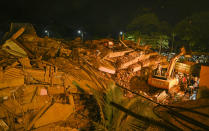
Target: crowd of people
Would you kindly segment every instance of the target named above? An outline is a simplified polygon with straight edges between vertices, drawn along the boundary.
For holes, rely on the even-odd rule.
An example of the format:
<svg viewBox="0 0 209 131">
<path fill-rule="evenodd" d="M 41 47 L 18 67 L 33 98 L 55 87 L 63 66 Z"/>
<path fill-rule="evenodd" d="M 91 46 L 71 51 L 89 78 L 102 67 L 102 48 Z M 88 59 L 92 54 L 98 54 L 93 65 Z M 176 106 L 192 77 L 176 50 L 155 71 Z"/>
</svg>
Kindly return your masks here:
<svg viewBox="0 0 209 131">
<path fill-rule="evenodd" d="M 177 73 L 176 76 L 176 78 L 179 82 L 181 90 L 185 92 L 185 96 L 187 94 L 189 95 L 189 99 L 192 100 L 196 100 L 197 97 L 197 93 L 199 88 L 199 82 L 200 80 L 198 76 L 194 75 L 190 75 L 181 73 Z"/>
</svg>

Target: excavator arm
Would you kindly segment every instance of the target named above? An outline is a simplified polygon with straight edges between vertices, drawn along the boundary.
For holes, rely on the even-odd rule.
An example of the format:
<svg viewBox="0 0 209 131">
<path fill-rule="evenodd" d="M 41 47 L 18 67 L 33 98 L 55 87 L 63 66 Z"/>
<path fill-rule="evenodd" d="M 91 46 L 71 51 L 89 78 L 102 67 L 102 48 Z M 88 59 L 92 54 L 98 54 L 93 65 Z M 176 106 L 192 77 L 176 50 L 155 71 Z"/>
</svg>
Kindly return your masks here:
<svg viewBox="0 0 209 131">
<path fill-rule="evenodd" d="M 186 52 L 185 48 L 183 46 L 181 49 L 181 52 L 177 55 L 171 59 L 169 66 L 167 70 L 166 77 L 168 80 L 171 76 L 171 75 L 176 63 L 180 56 L 184 55 Z"/>
</svg>

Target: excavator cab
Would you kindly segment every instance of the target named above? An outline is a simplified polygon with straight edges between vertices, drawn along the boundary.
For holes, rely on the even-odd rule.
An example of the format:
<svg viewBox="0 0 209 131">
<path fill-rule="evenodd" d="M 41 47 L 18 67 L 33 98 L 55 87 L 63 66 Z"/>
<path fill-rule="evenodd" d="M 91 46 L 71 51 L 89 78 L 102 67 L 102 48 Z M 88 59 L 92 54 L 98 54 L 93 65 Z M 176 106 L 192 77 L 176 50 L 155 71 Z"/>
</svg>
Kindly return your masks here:
<svg viewBox="0 0 209 131">
<path fill-rule="evenodd" d="M 157 73 L 155 74 L 153 74 L 149 76 L 148 80 L 148 84 L 154 87 L 165 89 L 169 89 L 175 86 L 176 85 L 178 85 L 178 81 L 174 76 L 173 78 L 173 73 L 175 65 L 180 56 L 184 55 L 186 52 L 184 47 L 182 47 L 180 53 L 174 57 L 170 60 L 170 63 L 165 74 L 164 73 L 163 71 L 162 73 L 162 67 L 159 67 L 162 65 L 158 65 L 157 72 L 155 71 L 153 71 Z"/>
<path fill-rule="evenodd" d="M 148 79 L 148 84 L 151 86 L 158 88 L 165 89 L 169 89 L 178 84 L 178 80 L 174 78 L 169 78 L 168 80 L 168 78 L 164 76 L 154 75 L 150 75 Z"/>
</svg>

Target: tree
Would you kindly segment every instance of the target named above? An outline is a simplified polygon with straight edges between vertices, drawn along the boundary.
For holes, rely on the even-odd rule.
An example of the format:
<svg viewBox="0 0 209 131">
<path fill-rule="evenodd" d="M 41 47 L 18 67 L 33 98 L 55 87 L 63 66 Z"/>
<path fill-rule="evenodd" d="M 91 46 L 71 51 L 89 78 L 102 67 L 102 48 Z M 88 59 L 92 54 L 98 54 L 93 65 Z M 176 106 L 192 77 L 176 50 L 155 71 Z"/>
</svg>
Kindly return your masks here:
<svg viewBox="0 0 209 131">
<path fill-rule="evenodd" d="M 146 14 L 139 15 L 134 18 L 127 27 L 128 31 L 129 31 L 127 36 L 135 41 L 140 37 L 141 43 L 142 45 L 147 44 L 151 45 L 153 49 L 155 49 L 159 50 L 160 53 L 162 49 L 167 49 L 168 47 L 169 42 L 169 38 L 167 34 L 169 34 L 171 28 L 169 24 L 165 21 L 159 21 L 158 16 L 153 13 L 144 13 Z"/>
<path fill-rule="evenodd" d="M 130 32 L 131 29 L 131 31 L 135 31 L 137 30 L 143 33 L 145 33 L 158 32 L 159 28 L 159 25 L 160 23 L 157 16 L 153 13 L 146 13 L 148 14 L 139 15 L 134 18 L 130 23 L 131 24 L 128 24 L 127 28 Z"/>
<path fill-rule="evenodd" d="M 168 40 L 168 36 L 164 35 L 159 35 L 159 40 L 157 41 L 159 50 L 159 53 L 161 53 L 162 48 L 167 49 L 168 49 L 168 42 L 169 44 Z"/>
<path fill-rule="evenodd" d="M 183 45 L 192 50 L 203 51 L 209 51 L 209 36 L 208 38 L 209 30 L 209 12 L 200 12 L 202 13 L 195 14 L 190 17 L 188 17 L 179 22 L 176 26 L 175 29 L 176 35 L 177 33 L 176 37 L 178 37 L 179 41 L 183 43 Z"/>
</svg>

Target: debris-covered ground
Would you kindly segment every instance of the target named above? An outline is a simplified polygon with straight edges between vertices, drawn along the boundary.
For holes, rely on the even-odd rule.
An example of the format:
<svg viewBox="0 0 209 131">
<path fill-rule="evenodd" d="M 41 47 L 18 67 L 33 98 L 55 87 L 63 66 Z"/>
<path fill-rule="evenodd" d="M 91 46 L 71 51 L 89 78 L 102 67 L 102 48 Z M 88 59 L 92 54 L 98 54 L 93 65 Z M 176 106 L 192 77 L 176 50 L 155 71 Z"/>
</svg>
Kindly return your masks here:
<svg viewBox="0 0 209 131">
<path fill-rule="evenodd" d="M 136 96 L 125 89 L 133 91 L 144 97 L 159 103 L 166 104 L 172 103 L 176 101 L 184 101 L 189 100 L 189 96 L 185 95 L 185 91 L 182 91 L 179 86 L 168 92 L 163 90 L 151 87 L 146 83 L 150 72 L 156 69 L 159 64 L 165 67 L 168 66 L 167 58 L 151 50 L 149 46 L 140 46 L 130 41 L 121 41 L 115 42 L 109 39 L 94 40 L 82 42 L 80 38 L 70 41 L 58 40 L 46 37 L 42 38 L 38 37 L 32 26 L 26 25 L 23 26 L 13 25 L 5 37 L 5 41 L 0 52 L 0 127 L 5 130 L 76 130 L 92 130 L 96 127 L 94 125 L 102 119 L 101 113 L 101 106 L 97 102 L 94 95 L 95 92 L 101 92 L 105 94 L 109 87 L 109 83 L 115 83 L 118 87 L 122 87 L 123 91 L 122 95 L 123 99 L 131 99 Z"/>
</svg>

